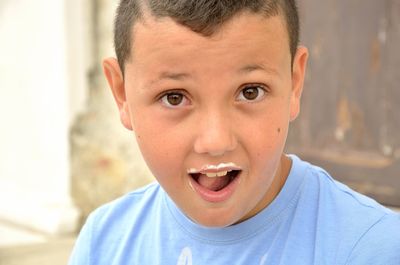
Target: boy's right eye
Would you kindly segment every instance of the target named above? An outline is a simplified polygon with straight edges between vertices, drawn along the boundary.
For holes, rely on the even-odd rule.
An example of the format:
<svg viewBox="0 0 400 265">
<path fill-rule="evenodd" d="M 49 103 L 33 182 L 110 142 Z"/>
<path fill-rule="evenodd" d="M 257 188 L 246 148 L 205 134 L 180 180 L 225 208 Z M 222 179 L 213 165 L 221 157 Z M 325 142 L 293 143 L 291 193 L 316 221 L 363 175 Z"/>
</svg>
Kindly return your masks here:
<svg viewBox="0 0 400 265">
<path fill-rule="evenodd" d="M 163 95 L 160 100 L 166 107 L 173 108 L 183 106 L 185 106 L 189 104 L 189 100 L 180 92 L 175 92 L 169 92 Z"/>
</svg>

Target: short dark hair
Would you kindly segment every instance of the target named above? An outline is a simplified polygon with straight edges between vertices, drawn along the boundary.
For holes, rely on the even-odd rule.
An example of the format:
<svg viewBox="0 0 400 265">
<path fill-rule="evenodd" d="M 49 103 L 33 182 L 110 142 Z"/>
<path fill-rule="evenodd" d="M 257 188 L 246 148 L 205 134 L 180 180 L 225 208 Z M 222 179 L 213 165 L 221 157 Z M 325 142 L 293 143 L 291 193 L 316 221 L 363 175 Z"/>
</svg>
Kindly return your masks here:
<svg viewBox="0 0 400 265">
<path fill-rule="evenodd" d="M 283 14 L 286 22 L 292 62 L 296 52 L 299 41 L 299 22 L 297 6 L 295 0 L 120 0 L 114 23 L 114 45 L 119 65 L 124 73 L 125 62 L 130 58 L 133 38 L 132 33 L 132 28 L 137 21 L 143 18 L 143 13 L 148 12 L 155 17 L 168 17 L 198 33 L 208 36 L 212 35 L 225 22 L 241 11 L 249 11 L 253 13 L 259 13 L 263 14 L 267 17 Z"/>
</svg>

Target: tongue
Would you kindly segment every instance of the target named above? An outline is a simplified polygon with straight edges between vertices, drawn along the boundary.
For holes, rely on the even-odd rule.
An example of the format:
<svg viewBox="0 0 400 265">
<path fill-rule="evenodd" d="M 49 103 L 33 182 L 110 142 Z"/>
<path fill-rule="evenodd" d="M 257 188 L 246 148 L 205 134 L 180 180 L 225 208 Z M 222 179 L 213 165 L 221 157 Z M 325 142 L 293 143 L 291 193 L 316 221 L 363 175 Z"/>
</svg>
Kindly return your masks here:
<svg viewBox="0 0 400 265">
<path fill-rule="evenodd" d="M 201 174 L 198 179 L 198 182 L 199 184 L 207 189 L 214 191 L 218 191 L 222 189 L 228 185 L 230 180 L 228 179 L 230 179 L 228 175 L 220 177 L 215 177 L 211 178 L 206 176 L 205 174 Z"/>
</svg>

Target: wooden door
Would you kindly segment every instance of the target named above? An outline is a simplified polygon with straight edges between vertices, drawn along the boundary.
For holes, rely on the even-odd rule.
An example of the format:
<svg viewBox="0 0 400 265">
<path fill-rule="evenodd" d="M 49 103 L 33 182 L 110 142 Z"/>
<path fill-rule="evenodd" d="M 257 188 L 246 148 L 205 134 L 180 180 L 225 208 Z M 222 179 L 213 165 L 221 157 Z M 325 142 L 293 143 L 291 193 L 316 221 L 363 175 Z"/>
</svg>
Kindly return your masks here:
<svg viewBox="0 0 400 265">
<path fill-rule="evenodd" d="M 400 206 L 400 26 L 400 0 L 298 0 L 302 23 L 302 43 L 309 48 L 310 58 L 303 97 L 301 115 L 292 125 L 288 141 L 288 152 L 297 153 L 303 158 L 323 167 L 329 171 L 334 178 L 346 183 L 353 188 L 376 199 L 381 202 L 389 205 Z"/>
</svg>

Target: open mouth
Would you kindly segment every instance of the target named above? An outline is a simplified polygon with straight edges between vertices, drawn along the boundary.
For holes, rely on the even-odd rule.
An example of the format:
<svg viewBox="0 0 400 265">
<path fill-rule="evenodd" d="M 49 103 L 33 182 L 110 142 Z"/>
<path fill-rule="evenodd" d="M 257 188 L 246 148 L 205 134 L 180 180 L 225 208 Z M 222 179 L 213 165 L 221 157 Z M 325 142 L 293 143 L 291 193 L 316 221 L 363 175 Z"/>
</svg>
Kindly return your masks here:
<svg viewBox="0 0 400 265">
<path fill-rule="evenodd" d="M 229 171 L 223 171 L 212 173 L 189 173 L 193 180 L 197 182 L 200 186 L 208 190 L 213 192 L 217 192 L 222 190 L 229 186 L 238 176 L 240 174 L 241 170 L 231 170 Z"/>
</svg>

